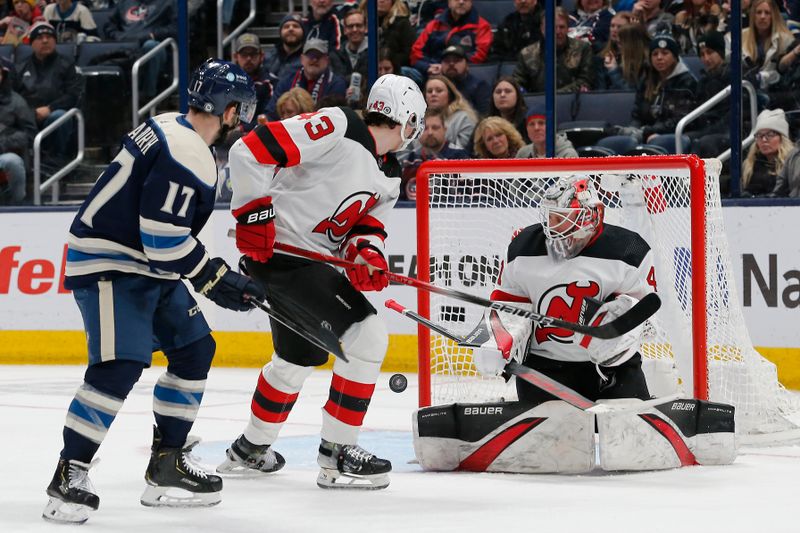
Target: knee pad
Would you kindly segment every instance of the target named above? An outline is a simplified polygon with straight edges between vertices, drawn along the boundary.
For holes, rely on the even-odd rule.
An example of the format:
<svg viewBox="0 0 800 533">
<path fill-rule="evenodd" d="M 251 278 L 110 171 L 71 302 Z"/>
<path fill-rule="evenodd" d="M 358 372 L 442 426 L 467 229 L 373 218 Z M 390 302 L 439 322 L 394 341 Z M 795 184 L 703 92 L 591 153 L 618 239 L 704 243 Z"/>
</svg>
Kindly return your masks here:
<svg viewBox="0 0 800 533">
<path fill-rule="evenodd" d="M 274 353 L 271 362 L 267 363 L 262 369 L 262 375 L 273 387 L 284 392 L 295 392 L 300 390 L 305 380 L 314 370 L 314 366 L 303 366 L 283 359 L 278 353 Z"/>
<path fill-rule="evenodd" d="M 84 381 L 93 388 L 101 392 L 120 399 L 124 400 L 140 377 L 145 366 L 143 362 L 128 360 L 113 360 L 96 364 L 88 367 L 85 373 Z"/>
<path fill-rule="evenodd" d="M 195 342 L 179 349 L 166 353 L 168 361 L 168 371 L 172 374 L 180 378 L 187 380 L 205 380 L 212 362 L 215 353 L 216 343 L 210 334 Z"/>
<path fill-rule="evenodd" d="M 352 325 L 341 337 L 342 347 L 347 357 L 370 363 L 382 363 L 388 347 L 388 333 L 385 324 L 374 313 L 363 320 Z"/>
</svg>

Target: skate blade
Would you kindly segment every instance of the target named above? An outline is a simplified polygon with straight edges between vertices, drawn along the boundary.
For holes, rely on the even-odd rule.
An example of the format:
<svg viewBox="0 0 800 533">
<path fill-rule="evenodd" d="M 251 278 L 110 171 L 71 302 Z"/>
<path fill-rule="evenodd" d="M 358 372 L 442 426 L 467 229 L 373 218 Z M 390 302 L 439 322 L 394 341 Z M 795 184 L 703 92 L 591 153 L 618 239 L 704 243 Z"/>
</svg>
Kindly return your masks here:
<svg viewBox="0 0 800 533">
<path fill-rule="evenodd" d="M 42 518 L 48 521 L 67 524 L 83 524 L 88 520 L 90 511 L 94 510 L 90 507 L 79 504 L 65 502 L 51 496 L 42 514 Z"/>
<path fill-rule="evenodd" d="M 141 505 L 152 507 L 211 507 L 221 502 L 221 492 L 199 493 L 195 493 L 176 487 L 163 487 L 150 485 L 148 484 L 140 500 Z"/>
<path fill-rule="evenodd" d="M 388 474 L 377 474 L 369 476 L 361 476 L 342 473 L 337 470 L 322 468 L 317 479 L 317 484 L 320 488 L 327 489 L 366 490 L 377 490 L 385 488 L 389 485 L 390 480 Z"/>
<path fill-rule="evenodd" d="M 225 461 L 216 467 L 216 473 L 223 477 L 245 479 L 259 478 L 271 475 L 281 469 L 285 464 L 275 464 L 272 470 L 266 471 L 248 467 L 240 462 L 226 458 Z"/>
</svg>

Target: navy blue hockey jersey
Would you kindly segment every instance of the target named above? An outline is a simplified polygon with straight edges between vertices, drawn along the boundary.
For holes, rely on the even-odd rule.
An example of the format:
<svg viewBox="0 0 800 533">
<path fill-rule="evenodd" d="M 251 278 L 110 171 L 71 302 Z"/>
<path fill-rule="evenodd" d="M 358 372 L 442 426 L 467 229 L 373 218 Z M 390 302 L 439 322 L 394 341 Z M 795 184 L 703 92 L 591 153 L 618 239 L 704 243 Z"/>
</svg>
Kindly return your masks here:
<svg viewBox="0 0 800 533">
<path fill-rule="evenodd" d="M 208 259 L 205 249 L 196 237 L 207 221 L 214 207 L 217 171 L 213 155 L 206 143 L 194 130 L 184 116 L 176 113 L 167 113 L 148 120 L 124 137 L 121 151 L 101 175 L 78 212 L 70 228 L 64 287 L 72 289 L 95 282 L 101 277 L 108 279 L 124 274 L 137 274 L 162 279 L 174 279 L 196 275 Z"/>
</svg>

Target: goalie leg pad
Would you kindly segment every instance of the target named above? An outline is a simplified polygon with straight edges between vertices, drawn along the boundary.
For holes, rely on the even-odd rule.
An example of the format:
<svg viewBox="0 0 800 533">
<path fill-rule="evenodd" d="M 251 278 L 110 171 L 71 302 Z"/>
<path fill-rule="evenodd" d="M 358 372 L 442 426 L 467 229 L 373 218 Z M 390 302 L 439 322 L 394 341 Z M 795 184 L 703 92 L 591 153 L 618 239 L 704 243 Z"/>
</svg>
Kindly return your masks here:
<svg viewBox="0 0 800 533">
<path fill-rule="evenodd" d="M 601 469 L 612 471 L 668 469 L 697 464 L 729 464 L 736 458 L 736 445 L 733 421 L 733 408 L 727 405 L 688 399 L 673 400 L 647 409 L 636 409 L 637 399 L 603 400 L 600 402 L 620 409 L 597 413 Z"/>
<path fill-rule="evenodd" d="M 593 470 L 595 463 L 594 430 L 594 416 L 562 401 L 549 401 L 533 407 L 529 404 L 518 402 L 504 402 L 485 404 L 454 404 L 424 408 L 415 412 L 412 420 L 415 454 L 421 466 L 426 470 L 447 471 L 458 470 L 521 473 L 583 473 Z"/>
</svg>

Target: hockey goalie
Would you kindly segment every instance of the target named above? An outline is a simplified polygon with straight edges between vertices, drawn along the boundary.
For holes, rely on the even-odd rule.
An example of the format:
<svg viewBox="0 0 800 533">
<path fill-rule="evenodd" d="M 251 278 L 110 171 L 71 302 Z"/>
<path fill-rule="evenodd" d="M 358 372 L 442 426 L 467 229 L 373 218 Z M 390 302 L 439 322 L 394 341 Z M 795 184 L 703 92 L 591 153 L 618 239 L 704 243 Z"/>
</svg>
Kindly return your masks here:
<svg viewBox="0 0 800 533">
<path fill-rule="evenodd" d="M 511 359 L 535 370 L 602 406 L 584 411 L 521 379 L 516 379 L 518 401 L 486 404 L 454 404 L 422 408 L 415 413 L 413 422 L 415 454 L 424 469 L 542 473 L 580 473 L 594 470 L 599 456 L 599 468 L 612 471 L 665 469 L 696 464 L 730 464 L 736 457 L 733 406 L 694 399 L 651 399 L 639 354 L 643 325 L 613 339 L 601 339 L 575 333 L 568 329 L 534 324 L 526 318 L 490 310 L 470 336 L 480 347 L 473 349 L 473 361 L 479 373 L 489 376 L 500 376 Z M 541 221 L 520 231 L 509 244 L 503 269 L 490 299 L 511 302 L 545 315 L 592 326 L 605 324 L 622 315 L 648 293 L 658 291 L 651 249 L 640 234 L 603 222 L 604 208 L 589 177 L 562 178 L 546 191 L 540 207 Z"/>
</svg>

